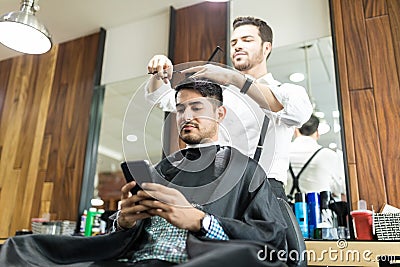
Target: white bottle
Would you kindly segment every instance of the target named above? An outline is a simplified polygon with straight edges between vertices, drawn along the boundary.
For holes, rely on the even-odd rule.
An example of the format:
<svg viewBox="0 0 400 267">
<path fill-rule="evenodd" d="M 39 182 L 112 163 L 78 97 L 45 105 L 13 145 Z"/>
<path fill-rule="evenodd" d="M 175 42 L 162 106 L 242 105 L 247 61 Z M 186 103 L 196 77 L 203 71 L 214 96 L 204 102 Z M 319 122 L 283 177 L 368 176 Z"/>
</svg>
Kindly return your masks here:
<svg viewBox="0 0 400 267">
<path fill-rule="evenodd" d="M 86 208 L 81 216 L 80 225 L 80 229 L 79 233 L 83 235 L 84 235 L 85 231 L 86 224 L 87 212 L 87 211 Z"/>
</svg>

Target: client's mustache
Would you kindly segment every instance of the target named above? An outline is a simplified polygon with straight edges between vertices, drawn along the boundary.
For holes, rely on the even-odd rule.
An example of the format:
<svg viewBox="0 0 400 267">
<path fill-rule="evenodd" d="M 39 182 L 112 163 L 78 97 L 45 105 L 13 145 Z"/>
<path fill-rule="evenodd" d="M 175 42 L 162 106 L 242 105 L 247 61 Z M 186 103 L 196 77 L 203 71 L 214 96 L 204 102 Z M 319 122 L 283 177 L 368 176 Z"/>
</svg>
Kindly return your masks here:
<svg viewBox="0 0 400 267">
<path fill-rule="evenodd" d="M 189 126 L 193 127 L 198 128 L 198 124 L 194 122 L 190 121 L 186 122 L 183 122 L 180 127 L 180 131 L 182 131 L 184 127 Z"/>
</svg>

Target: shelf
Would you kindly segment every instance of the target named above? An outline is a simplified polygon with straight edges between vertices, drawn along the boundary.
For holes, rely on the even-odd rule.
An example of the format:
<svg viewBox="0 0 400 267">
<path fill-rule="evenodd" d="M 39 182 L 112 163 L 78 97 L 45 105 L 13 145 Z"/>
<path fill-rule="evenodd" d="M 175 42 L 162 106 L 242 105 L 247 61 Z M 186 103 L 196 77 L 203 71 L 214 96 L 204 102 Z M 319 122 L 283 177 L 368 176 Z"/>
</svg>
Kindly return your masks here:
<svg viewBox="0 0 400 267">
<path fill-rule="evenodd" d="M 349 241 L 344 239 L 336 241 L 306 241 L 307 254 L 308 260 L 308 266 L 379 266 L 378 260 L 379 256 L 391 256 L 393 260 L 394 256 L 400 256 L 400 241 Z"/>
</svg>

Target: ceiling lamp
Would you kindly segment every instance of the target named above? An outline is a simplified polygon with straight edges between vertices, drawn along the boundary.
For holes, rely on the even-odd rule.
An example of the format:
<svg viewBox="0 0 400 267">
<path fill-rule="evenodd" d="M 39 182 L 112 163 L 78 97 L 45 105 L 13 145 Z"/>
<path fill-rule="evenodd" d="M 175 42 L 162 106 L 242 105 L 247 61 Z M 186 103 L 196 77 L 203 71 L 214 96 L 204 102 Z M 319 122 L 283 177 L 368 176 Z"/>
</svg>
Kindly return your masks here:
<svg viewBox="0 0 400 267">
<path fill-rule="evenodd" d="M 328 123 L 324 121 L 321 121 L 318 127 L 318 133 L 321 135 L 328 133 L 330 131 L 330 127 Z"/>
<path fill-rule="evenodd" d="M 303 73 L 299 73 L 295 72 L 297 73 L 292 73 L 289 77 L 289 79 L 293 82 L 300 82 L 304 80 L 305 78 L 304 74 Z"/>
<path fill-rule="evenodd" d="M 30 54 L 42 54 L 50 50 L 52 46 L 51 36 L 45 26 L 36 19 L 35 12 L 39 10 L 39 6 L 36 4 L 37 0 L 22 0 L 20 11 L 14 11 L 0 17 L 0 42 L 10 48 L 19 52 Z"/>
<path fill-rule="evenodd" d="M 136 135 L 132 134 L 128 135 L 127 134 L 126 140 L 127 138 L 127 141 L 131 142 L 135 142 L 139 139 L 138 138 Z"/>
<path fill-rule="evenodd" d="M 315 111 L 317 112 L 314 112 L 314 115 L 319 118 L 322 119 L 326 116 L 325 115 L 324 112 L 319 111 Z"/>
<path fill-rule="evenodd" d="M 336 143 L 333 142 L 329 144 L 328 147 L 333 150 L 334 150 L 338 147 Z"/>
</svg>

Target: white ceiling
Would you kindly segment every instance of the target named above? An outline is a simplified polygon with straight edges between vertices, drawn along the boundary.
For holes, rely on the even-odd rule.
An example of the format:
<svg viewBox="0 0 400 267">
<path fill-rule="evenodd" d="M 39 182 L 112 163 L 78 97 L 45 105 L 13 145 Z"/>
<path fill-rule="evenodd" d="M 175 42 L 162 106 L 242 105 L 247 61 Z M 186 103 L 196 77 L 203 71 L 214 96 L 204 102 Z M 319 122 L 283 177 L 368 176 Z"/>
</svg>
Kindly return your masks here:
<svg viewBox="0 0 400 267">
<path fill-rule="evenodd" d="M 48 29 L 52 35 L 53 41 L 56 44 L 97 32 L 101 27 L 107 30 L 117 26 L 141 20 L 147 17 L 156 15 L 168 10 L 171 5 L 178 8 L 197 3 L 202 2 L 202 0 L 125 0 L 119 0 L 115 1 L 107 0 L 40 0 L 38 3 L 41 9 L 35 15 Z M 0 0 L 0 15 L 10 12 L 19 10 L 20 6 L 20 0 Z M 0 46 L 0 60 L 10 57 L 21 55 L 1 45 Z"/>
<path fill-rule="evenodd" d="M 36 13 L 36 17 L 47 27 L 53 37 L 53 43 L 57 44 L 90 34 L 98 31 L 100 27 L 109 30 L 118 26 L 132 23 L 167 12 L 172 5 L 176 9 L 202 2 L 207 0 L 115 0 L 36 0 L 41 9 Z M 267 19 L 275 31 L 274 47 L 295 43 L 293 40 L 307 40 L 314 39 L 315 34 L 319 35 L 322 31 L 329 31 L 329 25 L 324 22 L 329 20 L 328 5 L 328 0 L 230 0 L 231 12 L 231 18 L 241 15 L 250 15 Z M 0 15 L 13 11 L 19 10 L 21 0 L 0 0 Z M 21 54 L 0 45 L 0 60 Z M 149 30 L 154 30 L 154 25 L 149 25 Z M 282 33 L 278 34 L 278 28 Z"/>
<path fill-rule="evenodd" d="M 249 15 L 264 18 L 272 25 L 275 34 L 274 49 L 268 64 L 268 69 L 274 74 L 275 78 L 283 82 L 287 81 L 290 73 L 296 71 L 305 71 L 304 50 L 298 48 L 309 40 L 330 35 L 328 0 L 231 0 L 231 18 L 241 15 Z M 168 12 L 170 7 L 179 8 L 201 2 L 202 0 L 129 0 L 108 1 L 102 0 L 41 0 L 39 4 L 41 8 L 36 15 L 40 21 L 46 25 L 53 37 L 53 43 L 57 44 L 96 32 L 102 27 L 108 32 L 119 26 L 142 21 L 146 18 Z M 99 169 L 108 170 L 117 168 L 120 161 L 104 155 L 115 152 L 122 154 L 122 130 L 124 126 L 122 120 L 129 102 L 137 89 L 148 76 L 139 75 L 123 81 L 107 84 L 106 97 L 104 104 L 102 130 L 100 139 L 102 152 L 99 156 Z M 317 108 L 327 114 L 326 120 L 333 124 L 330 114 L 337 109 L 333 72 L 333 59 L 331 45 L 328 38 L 314 43 L 309 55 L 312 76 L 310 84 L 306 82 L 301 85 L 307 88 L 311 87 L 310 93 L 317 104 Z M 123 129 L 129 132 L 134 133 L 145 141 L 147 145 L 130 149 L 131 157 L 147 157 L 156 159 L 161 153 L 159 132 L 161 128 L 163 113 L 152 109 L 150 116 L 154 119 L 154 124 L 149 124 L 140 132 L 136 133 L 134 129 Z M 0 15 L 19 9 L 20 0 L 1 0 L 0 5 Z M 143 125 L 144 112 L 138 97 L 135 97 L 135 107 L 131 112 L 138 114 L 134 121 L 130 121 L 128 125 Z M 0 60 L 20 55 L 0 44 Z M 337 135 L 331 133 L 324 136 L 322 141 L 325 145 L 332 141 L 337 141 Z M 149 25 L 149 29 L 156 30 L 153 25 Z M 146 58 L 138 62 L 147 62 Z M 304 24 L 299 23 L 300 19 Z"/>
</svg>

